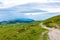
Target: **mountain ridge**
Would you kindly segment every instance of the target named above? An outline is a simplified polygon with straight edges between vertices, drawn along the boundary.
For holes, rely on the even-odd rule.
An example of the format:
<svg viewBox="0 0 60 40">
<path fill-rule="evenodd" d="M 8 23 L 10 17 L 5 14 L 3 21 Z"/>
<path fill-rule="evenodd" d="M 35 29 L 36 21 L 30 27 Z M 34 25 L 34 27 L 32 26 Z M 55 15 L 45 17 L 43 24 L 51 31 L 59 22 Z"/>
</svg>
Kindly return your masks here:
<svg viewBox="0 0 60 40">
<path fill-rule="evenodd" d="M 16 19 L 4 21 L 0 22 L 0 24 L 3 23 L 3 24 L 6 23 L 10 24 L 19 23 L 28 23 L 36 21 L 35 20 L 27 18 L 16 18 Z"/>
</svg>

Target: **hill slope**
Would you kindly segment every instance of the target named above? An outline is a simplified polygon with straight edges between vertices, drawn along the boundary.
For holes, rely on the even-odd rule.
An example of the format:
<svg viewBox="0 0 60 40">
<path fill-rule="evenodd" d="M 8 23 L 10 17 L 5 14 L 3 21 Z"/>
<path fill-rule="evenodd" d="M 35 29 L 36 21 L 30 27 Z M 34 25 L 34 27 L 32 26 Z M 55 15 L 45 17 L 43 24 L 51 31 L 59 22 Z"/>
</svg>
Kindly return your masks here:
<svg viewBox="0 0 60 40">
<path fill-rule="evenodd" d="M 44 21 L 43 22 L 46 26 L 51 27 L 60 28 L 60 15 L 56 16 L 55 16 Z"/>
<path fill-rule="evenodd" d="M 43 28 L 42 29 L 40 25 L 39 27 L 40 22 L 33 22 L 31 23 L 21 23 L 9 24 L 1 24 L 0 27 L 0 40 L 38 40 L 40 39 L 43 40 L 41 39 L 46 40 L 48 39 L 47 30 Z M 43 33 L 44 33 L 44 34 L 43 35 Z"/>
</svg>

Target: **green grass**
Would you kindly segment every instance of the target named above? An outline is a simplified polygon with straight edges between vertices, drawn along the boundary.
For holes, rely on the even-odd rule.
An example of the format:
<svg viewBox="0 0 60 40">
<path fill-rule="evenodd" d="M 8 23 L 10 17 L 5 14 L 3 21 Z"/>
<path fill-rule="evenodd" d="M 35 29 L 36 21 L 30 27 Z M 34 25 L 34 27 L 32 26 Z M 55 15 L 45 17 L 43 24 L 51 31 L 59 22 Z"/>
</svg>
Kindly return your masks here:
<svg viewBox="0 0 60 40">
<path fill-rule="evenodd" d="M 43 21 L 44 25 L 48 26 L 46 27 L 51 27 L 52 29 L 52 27 L 56 28 L 60 28 L 60 15 L 56 16 L 55 16 L 46 20 Z"/>
<path fill-rule="evenodd" d="M 49 38 L 47 34 L 49 33 L 47 31 L 43 36 L 43 40 L 48 40 Z"/>
<path fill-rule="evenodd" d="M 46 29 L 41 28 L 41 26 L 39 26 L 40 22 L 32 22 L 32 23 L 15 23 L 15 24 L 6 24 L 4 23 L 4 24 L 0 24 L 0 40 L 39 40 L 39 39 L 47 40 L 47 38 L 48 36 L 47 36 L 47 32 L 45 36 L 43 36 L 43 38 L 40 37 L 42 33 L 42 32 L 48 31 Z M 46 36 L 46 37 L 45 37 Z M 45 39 L 44 39 L 45 38 Z"/>
</svg>

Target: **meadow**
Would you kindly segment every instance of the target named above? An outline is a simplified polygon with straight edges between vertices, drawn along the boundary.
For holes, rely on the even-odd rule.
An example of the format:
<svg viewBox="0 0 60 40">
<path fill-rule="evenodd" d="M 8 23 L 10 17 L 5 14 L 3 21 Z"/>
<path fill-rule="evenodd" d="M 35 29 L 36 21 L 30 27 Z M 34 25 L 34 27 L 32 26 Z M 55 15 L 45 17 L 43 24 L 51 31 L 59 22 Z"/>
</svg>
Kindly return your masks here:
<svg viewBox="0 0 60 40">
<path fill-rule="evenodd" d="M 48 31 L 40 26 L 40 24 L 39 26 L 40 22 L 33 22 L 29 23 L 20 23 L 8 24 L 4 23 L 0 24 L 0 40 L 48 40 L 48 36 L 47 33 Z"/>
</svg>

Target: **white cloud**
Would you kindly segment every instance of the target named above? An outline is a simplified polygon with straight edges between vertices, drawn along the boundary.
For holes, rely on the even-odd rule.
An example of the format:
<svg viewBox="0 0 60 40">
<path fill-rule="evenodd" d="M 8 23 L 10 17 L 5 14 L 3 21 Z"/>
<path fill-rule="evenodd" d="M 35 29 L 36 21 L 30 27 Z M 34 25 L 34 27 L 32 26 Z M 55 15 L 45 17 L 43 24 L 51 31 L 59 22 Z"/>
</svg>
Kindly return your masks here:
<svg viewBox="0 0 60 40">
<path fill-rule="evenodd" d="M 55 14 L 60 15 L 60 12 L 43 12 L 39 13 L 25 13 L 24 15 L 27 17 L 31 17 L 40 15 L 49 14 Z"/>
<path fill-rule="evenodd" d="M 24 15 L 28 16 L 32 16 L 35 15 L 33 16 L 38 15 L 45 14 L 45 12 L 43 13 L 44 12 L 40 13 L 25 13 Z"/>
<path fill-rule="evenodd" d="M 38 2 L 47 2 L 47 0 L 0 0 L 1 3 L 2 1 L 2 4 L 0 4 L 0 8 L 5 8 L 10 7 L 16 5 L 24 4 L 27 3 Z"/>
<path fill-rule="evenodd" d="M 54 0 L 0 0 L 0 2 L 3 4 L 0 4 L 0 8 L 4 8 L 11 7 L 15 5 L 19 5 L 22 4 L 35 2 L 39 3 L 50 2 L 54 2 Z"/>
<path fill-rule="evenodd" d="M 60 2 L 60 0 L 47 0 L 50 2 Z"/>
<path fill-rule="evenodd" d="M 27 13 L 24 15 L 28 18 L 36 20 L 41 20 L 49 18 L 53 16 L 60 15 L 60 13 L 56 13 L 52 12 L 54 13 L 46 12 L 48 13 Z"/>
<path fill-rule="evenodd" d="M 39 9 L 48 10 L 48 12 L 60 12 L 60 8 L 41 8 Z"/>
<path fill-rule="evenodd" d="M 25 3 L 32 3 L 32 2 L 37 2 L 38 3 L 38 2 L 41 3 L 41 2 L 44 3 L 44 2 L 48 2 L 51 1 L 52 2 L 52 1 L 57 1 L 57 0 L 0 0 L 0 2 L 3 2 L 0 4 L 0 10 L 1 8 L 8 8 L 17 5 L 25 4 Z M 43 9 L 43 10 L 46 10 L 50 12 L 54 12 L 55 11 L 55 12 L 60 12 L 60 5 L 59 8 L 57 8 L 52 5 L 52 6 L 47 5 L 46 7 L 45 5 L 41 5 L 41 6 L 39 6 L 40 8 L 37 9 Z M 45 8 L 43 8 L 44 6 Z M 58 1 L 60 1 L 58 0 Z M 49 7 L 48 6 L 49 6 Z"/>
</svg>

